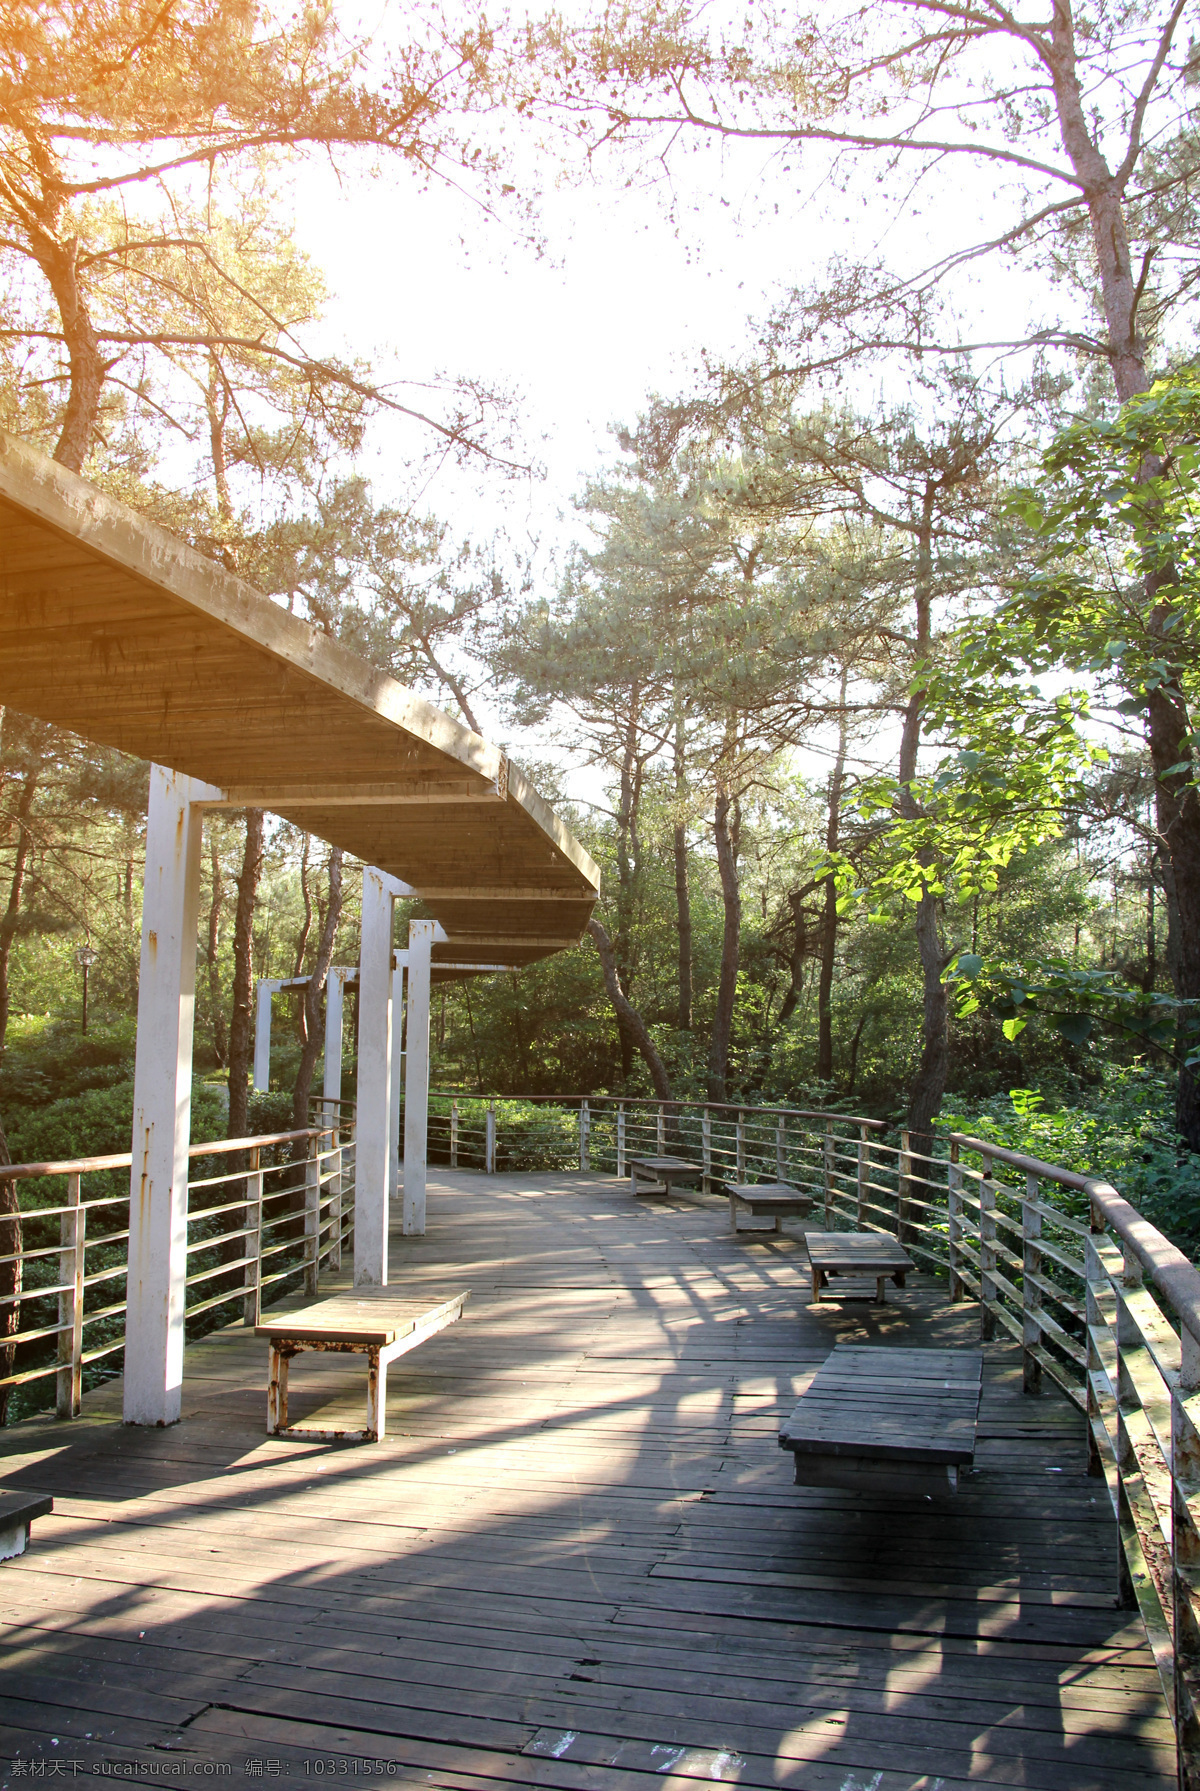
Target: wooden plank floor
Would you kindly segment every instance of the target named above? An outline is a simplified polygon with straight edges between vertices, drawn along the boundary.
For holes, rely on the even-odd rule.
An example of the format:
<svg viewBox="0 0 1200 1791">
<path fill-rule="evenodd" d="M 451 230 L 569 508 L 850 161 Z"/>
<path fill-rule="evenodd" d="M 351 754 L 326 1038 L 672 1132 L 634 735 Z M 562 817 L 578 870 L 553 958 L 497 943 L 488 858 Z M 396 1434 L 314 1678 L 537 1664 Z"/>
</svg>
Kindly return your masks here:
<svg viewBox="0 0 1200 1791">
<path fill-rule="evenodd" d="M 1175 1784 L 1170 1728 L 1139 1619 L 1115 1606 L 1115 1533 L 1102 1485 L 1086 1478 L 1082 1422 L 1058 1396 L 1024 1399 L 1012 1351 L 988 1346 L 976 1472 L 952 1503 L 797 1489 L 775 1437 L 780 1420 L 835 1341 L 970 1346 L 976 1309 L 947 1306 L 940 1284 L 916 1276 L 886 1304 L 812 1305 L 797 1235 L 730 1236 L 724 1202 L 634 1203 L 625 1185 L 597 1178 L 462 1175 L 435 1179 L 425 1239 L 393 1238 L 393 1282 L 425 1292 L 470 1286 L 466 1318 L 391 1369 L 386 1442 L 353 1447 L 265 1438 L 265 1346 L 236 1327 L 189 1350 L 184 1422 L 164 1432 L 120 1427 L 118 1385 L 90 1397 L 80 1422 L 30 1421 L 0 1435 L 5 1480 L 55 1496 L 29 1555 L 0 1567 L 6 1654 L 0 1698 L 0 1785 L 16 1785 L 56 1764 L 154 1783 L 191 1776 L 440 1786 L 485 1791 L 511 1786 L 607 1791 L 709 1782 L 822 1791 L 950 1791 L 967 1783 L 1081 1791 L 1138 1791 Z M 357 1359 L 304 1355 L 293 1368 L 294 1416 L 359 1412 L 365 1372 Z"/>
</svg>

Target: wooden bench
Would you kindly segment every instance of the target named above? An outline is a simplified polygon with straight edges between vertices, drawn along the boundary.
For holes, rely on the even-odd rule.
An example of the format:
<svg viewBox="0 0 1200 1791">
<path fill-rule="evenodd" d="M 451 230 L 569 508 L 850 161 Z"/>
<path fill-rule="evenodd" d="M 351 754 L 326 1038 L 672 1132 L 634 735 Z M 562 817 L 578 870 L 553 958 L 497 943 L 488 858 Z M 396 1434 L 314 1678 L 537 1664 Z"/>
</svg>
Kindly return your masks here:
<svg viewBox="0 0 1200 1791">
<path fill-rule="evenodd" d="M 982 1354 L 977 1351 L 838 1345 L 826 1360 L 779 1433 L 780 1447 L 794 1454 L 795 1483 L 806 1486 L 926 1494 L 957 1492 L 959 1470 L 973 1464 L 981 1387 Z"/>
<path fill-rule="evenodd" d="M 0 1561 L 13 1558 L 25 1552 L 29 1544 L 31 1525 L 35 1519 L 49 1514 L 53 1508 L 53 1499 L 49 1496 L 11 1489 L 0 1489 Z"/>
<path fill-rule="evenodd" d="M 415 1348 L 459 1318 L 469 1294 L 465 1290 L 433 1302 L 400 1297 L 387 1289 L 358 1289 L 262 1322 L 256 1328 L 256 1335 L 267 1339 L 269 1349 L 267 1434 L 322 1440 L 377 1442 L 385 1435 L 387 1368 L 393 1360 Z M 340 1353 L 363 1353 L 368 1357 L 367 1422 L 364 1430 L 330 1430 L 288 1424 L 288 1367 L 291 1358 L 306 1350 Z"/>
<path fill-rule="evenodd" d="M 813 1209 L 815 1198 L 790 1184 L 776 1182 L 751 1184 L 724 1183 L 725 1191 L 729 1201 L 731 1231 L 736 1233 L 743 1229 L 738 1222 L 739 1209 L 744 1209 L 754 1216 L 770 1216 L 773 1220 L 772 1232 L 779 1233 L 781 1216 L 807 1217 Z"/>
<path fill-rule="evenodd" d="M 915 1266 L 896 1239 L 886 1234 L 873 1232 L 829 1233 L 812 1232 L 805 1236 L 812 1274 L 812 1300 L 818 1303 L 831 1275 L 858 1276 L 876 1280 L 875 1302 L 885 1304 L 885 1283 L 889 1278 L 899 1287 L 904 1287 L 906 1273 Z M 830 1290 L 845 1298 L 850 1290 Z"/>
<path fill-rule="evenodd" d="M 704 1173 L 703 1166 L 670 1156 L 631 1158 L 629 1166 L 631 1190 L 634 1196 L 657 1195 L 669 1195 L 674 1183 L 702 1181 Z"/>
</svg>

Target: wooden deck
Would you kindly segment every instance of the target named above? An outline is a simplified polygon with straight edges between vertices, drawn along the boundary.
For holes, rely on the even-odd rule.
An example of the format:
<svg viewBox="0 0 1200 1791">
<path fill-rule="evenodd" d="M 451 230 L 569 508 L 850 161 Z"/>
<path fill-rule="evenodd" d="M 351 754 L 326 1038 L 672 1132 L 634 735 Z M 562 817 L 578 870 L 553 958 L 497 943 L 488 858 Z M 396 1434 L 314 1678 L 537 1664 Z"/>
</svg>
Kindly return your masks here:
<svg viewBox="0 0 1200 1791">
<path fill-rule="evenodd" d="M 428 1237 L 393 1240 L 393 1281 L 421 1292 L 470 1287 L 465 1318 L 392 1369 L 385 1443 L 352 1447 L 265 1437 L 266 1346 L 239 1327 L 189 1350 L 183 1423 L 167 1431 L 124 1430 L 115 1387 L 90 1397 L 78 1422 L 32 1421 L 0 1435 L 5 1480 L 55 1496 L 27 1555 L 0 1568 L 7 1648 L 0 1703 L 0 1784 L 17 1786 L 57 1765 L 154 1784 L 193 1776 L 431 1786 L 479 1791 L 515 1786 L 614 1791 L 709 1782 L 822 1791 L 951 1791 L 963 1784 L 1143 1791 L 1175 1784 L 1170 1728 L 1139 1619 L 1115 1607 L 1115 1533 L 1103 1487 L 1086 1477 L 1082 1423 L 1060 1398 L 1024 1399 L 1012 1351 L 988 1347 L 976 1471 L 945 1503 L 796 1488 L 775 1432 L 833 1342 L 972 1345 L 976 1314 L 918 1275 L 886 1304 L 811 1305 L 807 1270 L 795 1235 L 731 1236 L 723 1200 L 635 1203 L 626 1184 L 592 1178 L 441 1176 L 431 1179 Z M 296 1419 L 360 1411 L 364 1368 L 354 1357 L 300 1356 L 292 1373 Z"/>
</svg>

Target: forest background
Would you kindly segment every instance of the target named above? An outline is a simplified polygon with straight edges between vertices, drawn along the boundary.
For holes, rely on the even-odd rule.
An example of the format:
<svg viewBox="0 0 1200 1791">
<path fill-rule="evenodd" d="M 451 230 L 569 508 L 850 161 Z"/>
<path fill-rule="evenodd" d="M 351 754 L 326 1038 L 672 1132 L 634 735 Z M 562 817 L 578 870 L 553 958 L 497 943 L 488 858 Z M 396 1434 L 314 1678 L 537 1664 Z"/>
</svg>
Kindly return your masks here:
<svg viewBox="0 0 1200 1791">
<path fill-rule="evenodd" d="M 509 747 L 604 868 L 605 896 L 581 949 L 527 970 L 438 993 L 435 1084 L 484 1094 L 652 1093 L 863 1111 L 930 1138 L 949 1120 L 1104 1174 L 1189 1247 L 1200 1232 L 1196 1004 L 1200 999 L 1200 808 L 1194 776 L 1197 661 L 1197 55 L 1178 5 L 1109 4 L 1024 23 L 1003 6 L 911 3 L 734 9 L 642 4 L 527 19 L 405 8 L 368 35 L 334 7 L 277 13 L 253 0 L 0 7 L 0 421 Z M 543 473 L 519 397 L 485 367 L 444 373 L 323 323 L 337 301 L 297 222 L 332 168 L 382 235 L 404 236 L 414 206 L 472 220 L 470 307 L 487 308 L 528 258 L 553 258 L 563 210 L 642 218 L 653 254 L 702 258 L 708 222 L 735 263 L 773 235 L 782 193 L 814 242 L 762 300 L 619 419 L 568 515 L 512 525 Z M 128 1147 L 147 768 L 8 711 L 0 732 L 0 1112 L 12 1161 Z M 323 980 L 331 963 L 356 962 L 360 868 L 268 816 L 209 822 L 197 1010 L 198 1122 L 212 1132 L 302 1121 L 319 1060 Z M 254 979 L 310 973 L 307 997 L 280 1003 L 270 1097 L 248 1097 Z"/>
</svg>

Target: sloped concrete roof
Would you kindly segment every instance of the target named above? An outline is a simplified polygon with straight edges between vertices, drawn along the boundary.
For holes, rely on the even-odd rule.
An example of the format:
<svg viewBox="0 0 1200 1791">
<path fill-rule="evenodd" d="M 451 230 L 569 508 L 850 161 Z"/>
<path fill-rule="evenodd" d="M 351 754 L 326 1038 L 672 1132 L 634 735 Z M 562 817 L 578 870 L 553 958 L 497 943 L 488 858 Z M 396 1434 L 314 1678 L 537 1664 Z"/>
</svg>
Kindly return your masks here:
<svg viewBox="0 0 1200 1791">
<path fill-rule="evenodd" d="M 449 936 L 434 952 L 438 962 L 527 963 L 578 943 L 599 890 L 599 868 L 515 766 L 480 736 L 166 532 L 46 457 L 0 432 L 0 702 L 222 788 L 228 806 L 270 810 L 415 887 Z"/>
</svg>

